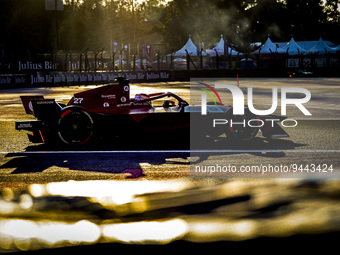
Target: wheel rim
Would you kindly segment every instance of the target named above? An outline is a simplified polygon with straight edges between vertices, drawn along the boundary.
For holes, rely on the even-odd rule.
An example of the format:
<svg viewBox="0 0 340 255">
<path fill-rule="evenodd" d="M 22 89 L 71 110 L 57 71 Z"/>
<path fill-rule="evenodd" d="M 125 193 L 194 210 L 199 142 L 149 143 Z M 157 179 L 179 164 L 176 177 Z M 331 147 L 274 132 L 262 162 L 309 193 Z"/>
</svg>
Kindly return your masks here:
<svg viewBox="0 0 340 255">
<path fill-rule="evenodd" d="M 93 133 L 93 121 L 89 113 L 82 109 L 71 108 L 66 110 L 62 113 L 58 122 L 58 134 L 62 142 L 66 144 L 83 144 L 89 141 Z"/>
</svg>

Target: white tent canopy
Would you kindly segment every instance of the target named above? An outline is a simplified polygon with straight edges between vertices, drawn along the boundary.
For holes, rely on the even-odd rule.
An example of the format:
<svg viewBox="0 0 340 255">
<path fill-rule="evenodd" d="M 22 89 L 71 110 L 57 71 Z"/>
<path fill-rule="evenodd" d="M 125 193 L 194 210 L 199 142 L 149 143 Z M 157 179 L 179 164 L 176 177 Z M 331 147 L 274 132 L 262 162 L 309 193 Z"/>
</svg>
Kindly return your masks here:
<svg viewBox="0 0 340 255">
<path fill-rule="evenodd" d="M 298 55 L 302 53 L 304 54 L 308 54 L 309 52 L 303 48 L 299 46 L 296 42 L 293 37 L 292 37 L 290 41 L 283 47 L 280 49 L 283 50 L 281 51 L 288 52 L 289 55 Z"/>
<path fill-rule="evenodd" d="M 318 41 L 298 41 L 300 42 L 295 41 L 293 36 L 289 42 L 277 42 L 273 43 L 268 35 L 267 41 L 257 50 L 252 53 L 255 54 L 265 54 L 277 52 L 278 53 L 287 53 L 287 50 L 289 55 L 297 55 L 303 53 L 304 55 L 317 53 L 320 55 L 326 54 L 326 52 L 331 54 L 335 54 L 337 50 L 340 50 L 340 45 L 335 48 L 333 43 L 328 41 L 324 41 L 321 37 Z"/>
<path fill-rule="evenodd" d="M 215 57 L 216 55 L 216 50 L 219 57 L 220 56 L 225 55 L 225 42 L 223 38 L 223 35 L 221 35 L 221 38 L 218 44 L 212 49 L 208 49 L 206 50 L 208 54 L 212 57 Z M 234 50 L 229 47 L 227 47 L 227 55 L 229 55 L 236 56 L 240 53 L 235 50 Z M 241 55 L 243 54 L 241 53 L 239 54 Z"/>
<path fill-rule="evenodd" d="M 285 51 L 278 47 L 278 45 L 273 43 L 270 38 L 269 35 L 267 40 L 262 47 L 252 53 L 255 53 L 268 54 L 273 53 L 285 53 Z"/>
<path fill-rule="evenodd" d="M 309 50 L 311 54 L 312 53 L 324 54 L 329 53 L 336 53 L 336 49 L 334 48 L 329 47 L 321 37 L 320 38 L 318 42 L 317 42 L 315 46 L 314 46 Z"/>
<path fill-rule="evenodd" d="M 198 56 L 197 52 L 198 50 L 198 49 L 194 43 L 193 43 L 191 39 L 191 35 L 189 35 L 189 38 L 186 44 L 179 50 L 174 53 L 174 56 L 178 57 L 182 57 L 186 56 L 186 50 L 187 50 L 190 56 Z M 201 55 L 206 56 L 206 54 L 203 50 Z"/>
<path fill-rule="evenodd" d="M 186 62 L 187 60 L 183 58 L 176 58 L 172 61 L 175 62 Z"/>
</svg>

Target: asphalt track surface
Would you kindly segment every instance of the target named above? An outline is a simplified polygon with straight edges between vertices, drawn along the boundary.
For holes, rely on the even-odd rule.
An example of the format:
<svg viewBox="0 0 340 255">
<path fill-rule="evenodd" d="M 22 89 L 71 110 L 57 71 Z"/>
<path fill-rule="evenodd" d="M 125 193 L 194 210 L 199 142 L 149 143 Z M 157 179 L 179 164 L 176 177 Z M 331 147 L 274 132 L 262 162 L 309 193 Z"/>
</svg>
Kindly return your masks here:
<svg viewBox="0 0 340 255">
<path fill-rule="evenodd" d="M 62 150 L 39 145 L 31 144 L 27 139 L 25 131 L 18 132 L 14 128 L 14 121 L 32 118 L 25 113 L 18 96 L 28 94 L 41 94 L 48 98 L 56 98 L 58 102 L 67 103 L 74 93 L 91 88 L 91 86 L 81 87 L 34 88 L 0 90 L 0 126 L 1 130 L 0 139 L 1 148 L 0 153 L 1 185 L 18 186 L 30 183 L 41 183 L 57 181 L 76 180 L 138 179 L 157 180 L 172 179 L 190 176 L 190 162 L 199 162 L 204 165 L 235 166 L 238 170 L 242 166 L 248 166 L 246 175 L 241 173 L 240 177 L 273 177 L 268 171 L 260 174 L 249 173 L 249 167 L 264 166 L 281 166 L 280 174 L 282 167 L 290 167 L 291 178 L 303 175 L 314 177 L 336 176 L 340 165 L 340 138 L 339 134 L 340 112 L 338 105 L 340 98 L 340 79 L 323 79 L 242 79 L 240 85 L 245 87 L 250 86 L 260 89 L 273 86 L 282 87 L 300 87 L 307 88 L 312 93 L 312 99 L 306 104 L 306 108 L 312 113 L 312 117 L 304 116 L 296 109 L 287 110 L 292 114 L 288 117 L 298 120 L 298 126 L 293 128 L 285 128 L 291 137 L 268 142 L 259 135 L 253 142 L 244 145 L 226 143 L 224 151 L 191 152 L 186 148 L 171 146 L 172 141 L 168 141 L 165 134 L 160 146 L 152 147 L 137 143 L 122 147 L 115 145 L 108 148 L 86 148 L 85 151 Z M 151 93 L 161 91 L 170 91 L 182 96 L 185 100 L 190 100 L 189 83 L 174 83 L 138 84 L 131 84 L 131 95 L 141 92 Z M 307 170 L 310 165 L 323 168 L 327 165 L 327 171 L 315 171 Z M 266 92 L 261 94 L 260 101 L 266 103 L 272 96 Z M 222 172 L 219 177 L 233 177 L 236 173 L 230 172 Z M 294 171 L 296 166 L 291 164 L 296 164 L 300 167 L 306 168 L 306 171 Z M 235 80 L 224 80 L 228 84 L 234 84 Z M 202 174 L 203 177 L 216 176 L 216 174 Z"/>
<path fill-rule="evenodd" d="M 192 243 L 208 244 L 195 247 L 234 249 L 239 252 L 268 248 L 268 242 L 290 253 L 292 248 L 301 247 L 303 251 L 336 246 L 340 231 L 339 181 L 340 165 L 340 138 L 339 134 L 340 114 L 340 79 L 330 78 L 294 79 L 240 79 L 240 87 L 256 87 L 261 92 L 255 99 L 263 105 L 269 105 L 271 98 L 270 90 L 271 86 L 284 87 L 303 87 L 311 92 L 312 98 L 305 106 L 312 113 L 312 117 L 305 116 L 295 107 L 288 108 L 289 118 L 298 120 L 298 126 L 285 129 L 291 137 L 272 141 L 268 141 L 259 135 L 250 143 L 228 143 L 222 138 L 206 141 L 206 150 L 192 150 L 178 146 L 171 140 L 164 139 L 155 144 L 131 143 L 124 146 L 116 145 L 78 150 L 52 148 L 42 144 L 30 144 L 24 131 L 19 132 L 14 129 L 14 121 L 32 118 L 25 114 L 19 96 L 25 94 L 40 94 L 48 98 L 56 98 L 57 102 L 67 103 L 74 93 L 93 87 L 30 88 L 6 90 L 0 90 L 0 251 L 20 251 L 79 245 L 77 251 L 103 252 L 107 249 L 121 248 L 134 252 L 142 249 L 149 250 L 150 246 L 124 246 L 131 243 L 156 244 L 172 243 L 167 249 L 176 251 L 180 247 L 192 248 Z M 131 94 L 170 91 L 190 100 L 189 83 L 177 82 L 173 83 L 131 84 Z M 59 229 L 77 230 L 75 236 L 67 235 L 68 240 L 60 239 L 65 237 L 55 234 L 51 240 L 45 234 L 51 222 Z M 77 235 L 81 225 L 96 231 L 83 231 L 84 235 Z M 88 246 L 89 240 L 85 233 L 97 233 Z M 222 149 L 214 150 L 215 143 L 224 145 Z M 236 81 L 230 78 L 226 83 L 235 85 Z M 28 227 L 22 234 L 22 224 Z"/>
</svg>

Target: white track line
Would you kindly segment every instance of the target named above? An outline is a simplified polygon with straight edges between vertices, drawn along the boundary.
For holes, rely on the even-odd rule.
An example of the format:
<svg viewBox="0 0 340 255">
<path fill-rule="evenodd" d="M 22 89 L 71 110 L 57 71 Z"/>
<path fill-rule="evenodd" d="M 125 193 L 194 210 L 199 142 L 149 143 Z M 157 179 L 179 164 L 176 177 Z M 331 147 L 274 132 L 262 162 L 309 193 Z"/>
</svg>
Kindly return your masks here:
<svg viewBox="0 0 340 255">
<path fill-rule="evenodd" d="M 128 153 L 135 154 L 142 153 L 140 154 L 147 153 L 160 153 L 158 154 L 165 153 L 252 153 L 271 152 L 276 153 L 281 152 L 294 153 L 298 152 L 299 153 L 340 153 L 340 150 L 269 150 L 263 149 L 265 150 L 135 150 L 113 151 L 37 151 L 9 152 L 1 151 L 0 154 L 57 154 L 119 154 Z"/>
</svg>

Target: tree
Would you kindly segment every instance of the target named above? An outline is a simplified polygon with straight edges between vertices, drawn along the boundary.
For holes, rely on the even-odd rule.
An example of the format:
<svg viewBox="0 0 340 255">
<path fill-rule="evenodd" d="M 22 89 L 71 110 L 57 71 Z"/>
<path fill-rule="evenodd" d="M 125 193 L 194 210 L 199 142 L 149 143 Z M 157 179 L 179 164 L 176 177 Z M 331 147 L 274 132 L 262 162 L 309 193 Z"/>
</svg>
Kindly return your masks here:
<svg viewBox="0 0 340 255">
<path fill-rule="evenodd" d="M 340 5 L 338 0 L 326 0 L 324 8 L 324 11 L 327 17 L 327 21 L 332 23 L 336 23 L 340 22 Z"/>
<path fill-rule="evenodd" d="M 18 60 L 33 60 L 37 58 L 39 53 L 40 54 L 47 51 L 48 47 L 48 43 L 46 39 L 50 27 L 49 25 L 48 18 L 45 13 L 43 2 L 42 0 L 37 1 L 33 0 L 14 0 L 12 1 L 0 0 L 1 11 L 0 30 L 2 35 L 6 35 L 1 37 L 0 42 L 4 51 L 4 62 L 14 62 Z"/>
<path fill-rule="evenodd" d="M 323 28 L 323 24 L 326 19 L 326 15 L 323 11 L 322 2 L 321 0 L 307 0 L 309 1 L 301 0 L 286 0 L 285 10 L 286 22 L 290 25 L 286 28 L 288 33 L 293 34 L 296 39 L 301 40 L 307 40 L 318 39 Z"/>
<path fill-rule="evenodd" d="M 325 7 L 322 0 L 229 0 L 184 0 L 172 0 L 165 8 L 163 17 L 155 30 L 162 35 L 163 41 L 168 43 L 170 48 L 176 49 L 182 46 L 187 39 L 189 34 L 194 38 L 198 38 L 208 46 L 212 46 L 212 43 L 218 41 L 220 34 L 224 34 L 228 41 L 236 45 L 243 46 L 255 41 L 264 41 L 267 37 L 269 33 L 274 40 L 283 41 L 288 41 L 292 33 L 297 40 L 317 40 L 321 34 L 324 37 L 335 37 L 335 33 L 332 33 L 330 29 L 335 29 L 339 25 L 336 21 L 339 17 L 337 6 L 337 1 L 331 0 L 326 1 Z"/>
<path fill-rule="evenodd" d="M 129 44 L 135 50 L 140 41 L 155 44 L 161 42 L 167 43 L 169 50 L 176 50 L 183 46 L 191 33 L 194 43 L 204 43 L 204 48 L 213 48 L 219 39 L 222 33 L 229 43 L 241 48 L 247 48 L 250 42 L 259 41 L 264 42 L 269 33 L 274 41 L 288 41 L 293 33 L 295 40 L 316 40 L 321 36 L 325 39 L 340 44 L 339 33 L 340 33 L 338 1 L 334 0 L 300 0 L 173 0 L 165 4 L 163 0 L 147 0 L 140 5 L 134 0 L 64 0 L 64 10 L 58 14 L 59 50 L 77 50 L 81 51 L 87 48 L 94 50 L 105 49 L 110 50 L 112 41 L 120 42 L 119 49 L 124 44 Z M 51 13 L 46 12 L 44 8 L 44 0 L 0 0 L 0 30 L 3 35 L 0 39 L 1 63 L 8 63 L 20 60 L 33 60 L 45 53 L 51 53 Z"/>
<path fill-rule="evenodd" d="M 325 23 L 324 29 L 322 34 L 323 38 L 326 38 L 331 41 L 337 44 L 340 44 L 340 40 L 339 36 L 340 32 L 340 5 L 338 1 L 336 0 L 326 0 L 324 8 L 324 11 L 327 17 L 327 21 Z"/>
<path fill-rule="evenodd" d="M 86 0 L 83 2 L 72 5 L 70 1 L 65 5 L 62 25 L 60 31 L 61 49 L 65 49 L 70 50 L 71 48 L 79 50 L 87 48 L 94 49 L 99 49 L 104 48 L 109 51 L 112 41 L 120 42 L 119 48 L 123 44 L 130 44 L 131 47 L 135 47 L 136 43 L 143 40 L 147 40 L 150 35 L 154 34 L 153 27 L 157 21 L 157 10 L 162 11 L 163 9 L 157 5 L 158 0 L 152 0 L 138 6 L 135 1 L 113 0 L 104 1 L 100 0 Z M 155 36 L 151 39 L 158 40 Z"/>
<path fill-rule="evenodd" d="M 251 23 L 251 27 L 252 39 L 255 41 L 263 41 L 267 39 L 267 35 L 270 34 L 272 40 L 284 40 L 286 36 L 284 29 L 286 26 L 285 22 L 286 22 L 284 10 L 284 4 L 275 0 L 261 0 L 255 5 L 254 5 L 246 11 L 249 14 L 246 16 L 250 17 Z"/>
<path fill-rule="evenodd" d="M 207 46 L 212 42 L 216 42 L 222 33 L 226 36 L 234 34 L 236 28 L 240 28 L 235 21 L 238 12 L 237 8 L 233 7 L 230 9 L 218 8 L 214 2 L 215 1 L 199 0 L 197 1 L 193 0 L 188 0 L 184 1 L 180 0 L 174 0 L 165 7 L 164 14 L 161 20 L 161 24 L 155 30 L 162 35 L 163 41 L 167 43 L 170 48 L 177 49 L 185 43 L 188 38 L 189 34 L 191 34 L 194 41 L 204 42 Z"/>
</svg>

